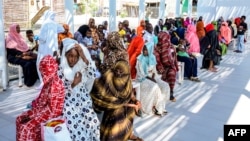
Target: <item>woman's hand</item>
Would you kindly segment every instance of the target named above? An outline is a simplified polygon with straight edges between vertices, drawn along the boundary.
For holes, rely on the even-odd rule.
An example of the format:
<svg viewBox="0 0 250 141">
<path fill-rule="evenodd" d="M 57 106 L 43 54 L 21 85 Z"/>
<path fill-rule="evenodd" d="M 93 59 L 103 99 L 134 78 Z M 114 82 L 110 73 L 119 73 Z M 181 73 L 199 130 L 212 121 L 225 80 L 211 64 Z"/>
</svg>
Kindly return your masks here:
<svg viewBox="0 0 250 141">
<path fill-rule="evenodd" d="M 78 71 L 75 75 L 74 79 L 71 85 L 72 89 L 73 88 L 78 84 L 80 83 L 82 78 L 82 74 L 79 72 Z"/>
<path fill-rule="evenodd" d="M 85 62 L 88 66 L 89 62 L 84 53 L 83 52 L 83 51 L 80 45 L 79 44 L 75 44 L 75 47 L 80 56 L 84 62 Z"/>
<path fill-rule="evenodd" d="M 141 109 L 141 103 L 138 99 L 136 102 L 136 107 L 137 105 L 138 109 Z"/>
<path fill-rule="evenodd" d="M 130 107 L 134 108 L 137 113 L 140 108 L 141 108 L 141 104 L 139 103 L 137 104 L 125 104 L 124 106 Z"/>
</svg>

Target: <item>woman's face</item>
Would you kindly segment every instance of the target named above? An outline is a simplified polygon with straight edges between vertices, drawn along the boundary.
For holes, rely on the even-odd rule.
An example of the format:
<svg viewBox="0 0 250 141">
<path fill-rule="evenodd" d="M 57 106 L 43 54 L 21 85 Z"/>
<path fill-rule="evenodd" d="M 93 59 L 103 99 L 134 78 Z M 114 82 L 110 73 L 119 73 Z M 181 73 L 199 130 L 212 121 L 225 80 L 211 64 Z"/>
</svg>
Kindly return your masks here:
<svg viewBox="0 0 250 141">
<path fill-rule="evenodd" d="M 74 67 L 74 65 L 78 62 L 79 58 L 79 55 L 77 51 L 75 51 L 77 50 L 73 48 L 67 52 L 66 55 L 67 60 L 68 64 L 70 67 Z"/>
<path fill-rule="evenodd" d="M 18 25 L 17 24 L 16 29 L 17 33 L 20 33 L 20 26 Z"/>
<path fill-rule="evenodd" d="M 144 47 L 143 50 L 143 56 L 148 56 L 148 51 L 146 47 Z"/>
</svg>

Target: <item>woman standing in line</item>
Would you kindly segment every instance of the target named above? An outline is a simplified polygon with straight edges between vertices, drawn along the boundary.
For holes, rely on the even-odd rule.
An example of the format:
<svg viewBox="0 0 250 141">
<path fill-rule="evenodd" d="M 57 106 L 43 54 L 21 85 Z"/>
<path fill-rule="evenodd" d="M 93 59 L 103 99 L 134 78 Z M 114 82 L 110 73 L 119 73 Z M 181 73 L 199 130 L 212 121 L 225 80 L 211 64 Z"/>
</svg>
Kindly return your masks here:
<svg viewBox="0 0 250 141">
<path fill-rule="evenodd" d="M 93 109 L 92 104 L 92 100 L 89 94 L 92 87 L 95 76 L 95 64 L 92 60 L 88 51 L 87 48 L 80 45 L 74 40 L 69 38 L 63 39 L 63 48 L 61 57 L 59 73 L 59 77 L 64 81 L 65 89 L 65 101 L 64 105 L 63 114 L 66 118 L 68 127 L 71 137 L 73 141 L 100 141 L 99 121 L 96 114 Z"/>
</svg>

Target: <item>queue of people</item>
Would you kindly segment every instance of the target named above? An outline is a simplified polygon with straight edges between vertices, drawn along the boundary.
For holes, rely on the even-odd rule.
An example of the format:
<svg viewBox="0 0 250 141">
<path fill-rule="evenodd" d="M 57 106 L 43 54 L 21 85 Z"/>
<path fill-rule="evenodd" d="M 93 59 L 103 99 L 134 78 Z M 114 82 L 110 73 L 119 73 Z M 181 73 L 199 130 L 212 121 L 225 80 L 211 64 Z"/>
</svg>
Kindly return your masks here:
<svg viewBox="0 0 250 141">
<path fill-rule="evenodd" d="M 220 32 L 216 31 L 213 24 L 204 25 L 201 16 L 197 22 L 187 18 L 185 22 L 178 19 L 166 19 L 165 24 L 161 18 L 155 27 L 148 21 L 141 20 L 140 24 L 137 29 L 130 29 L 128 20 L 119 23 L 119 31 L 108 32 L 106 20 L 103 24 L 96 26 L 94 17 L 90 19 L 88 24 L 80 26 L 78 30 L 74 33 L 69 32 L 70 27 L 67 25 L 61 25 L 55 22 L 55 14 L 51 11 L 46 11 L 39 36 L 37 38 L 30 29 L 26 32 L 28 41 L 26 43 L 20 34 L 20 28 L 18 24 L 11 25 L 9 34 L 6 38 L 7 59 L 10 63 L 22 65 L 24 72 L 24 81 L 27 86 L 33 86 L 38 78 L 40 81 L 40 92 L 37 98 L 31 102 L 31 108 L 17 117 L 16 122 L 16 137 L 17 141 L 33 140 L 37 141 L 41 141 L 41 123 L 55 117 L 62 116 L 65 118 L 70 137 L 74 141 L 124 141 L 128 140 L 143 141 L 140 137 L 136 136 L 133 131 L 133 121 L 135 116 L 148 115 L 153 115 L 161 117 L 168 113 L 166 106 L 167 102 L 176 102 L 177 99 L 174 93 L 177 72 L 179 71 L 178 62 L 185 62 L 184 75 L 185 78 L 194 82 L 200 82 L 197 72 L 197 58 L 201 53 L 203 56 L 202 68 L 212 72 L 217 72 L 216 64 L 218 65 L 222 55 L 220 44 L 224 43 L 229 46 L 231 38 L 225 35 L 232 34 L 228 32 L 228 28 L 220 28 L 228 24 L 223 23 L 219 29 Z M 132 84 L 133 81 L 140 83 L 140 99 L 136 99 L 136 94 Z M 240 35 L 248 29 L 241 21 L 238 33 Z M 242 47 L 241 43 L 241 37 L 239 37 L 239 51 Z M 101 119 L 97 117 L 102 114 Z"/>
</svg>

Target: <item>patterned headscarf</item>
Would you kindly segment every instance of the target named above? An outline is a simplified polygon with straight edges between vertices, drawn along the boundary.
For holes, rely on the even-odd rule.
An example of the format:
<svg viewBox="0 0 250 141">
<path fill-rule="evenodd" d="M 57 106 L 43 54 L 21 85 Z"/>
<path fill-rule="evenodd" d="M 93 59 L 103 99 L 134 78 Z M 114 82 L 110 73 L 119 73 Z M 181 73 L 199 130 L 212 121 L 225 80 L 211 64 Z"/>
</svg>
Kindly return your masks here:
<svg viewBox="0 0 250 141">
<path fill-rule="evenodd" d="M 91 96 L 95 105 L 99 107 L 102 107 L 114 109 L 119 108 L 124 106 L 124 104 L 129 102 L 131 98 L 132 86 L 130 76 L 130 72 L 129 65 L 127 61 L 121 60 L 115 63 L 113 67 L 107 70 L 100 78 L 95 81 L 91 94 Z M 123 74 L 122 75 L 117 77 L 114 72 L 118 69 L 122 70 Z M 121 89 L 117 89 L 118 86 Z"/>
<path fill-rule="evenodd" d="M 16 31 L 16 26 L 17 28 L 18 24 L 12 24 L 9 29 L 9 32 L 6 38 L 6 47 L 10 49 L 14 49 L 18 50 L 22 52 L 24 52 L 28 51 L 29 48 L 22 36 Z"/>
<path fill-rule="evenodd" d="M 117 60 L 124 60 L 128 61 L 128 54 L 126 50 L 123 45 L 122 41 L 118 32 L 115 31 L 110 33 L 109 34 L 107 38 L 107 54 L 105 54 L 104 62 L 101 68 L 102 68 L 102 72 L 104 72 L 109 68 L 110 68 L 115 64 Z"/>
<path fill-rule="evenodd" d="M 41 73 L 43 80 L 44 84 L 48 83 L 53 80 L 54 77 L 58 77 L 57 76 L 58 65 L 56 61 L 52 56 L 48 55 L 44 57 L 41 61 L 39 67 L 39 69 Z"/>
<path fill-rule="evenodd" d="M 62 79 L 60 79 L 57 73 L 58 69 L 58 65 L 56 61 L 52 56 L 48 55 L 44 57 L 43 57 L 39 65 L 39 69 L 42 75 L 44 85 L 40 93 L 38 98 L 37 98 L 32 102 L 32 106 L 33 108 L 38 107 L 44 107 L 44 104 L 48 104 L 52 111 L 53 110 L 50 114 L 51 117 L 55 117 L 61 114 L 62 114 L 64 99 L 65 95 L 63 82 Z M 45 99 L 47 99 L 47 101 L 52 101 L 54 102 L 44 103 Z"/>
<path fill-rule="evenodd" d="M 161 59 L 160 58 L 161 63 L 164 67 L 169 66 L 173 67 L 174 69 L 175 63 L 175 57 L 174 57 L 176 53 L 175 54 L 175 50 L 172 44 L 171 43 L 170 38 L 170 34 L 166 32 L 160 32 L 158 37 L 159 39 L 158 47 L 156 48 L 155 49 L 155 55 L 160 57 Z"/>
</svg>

